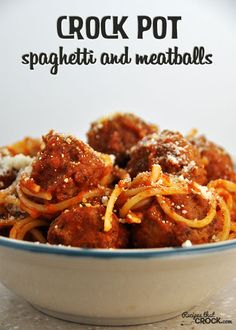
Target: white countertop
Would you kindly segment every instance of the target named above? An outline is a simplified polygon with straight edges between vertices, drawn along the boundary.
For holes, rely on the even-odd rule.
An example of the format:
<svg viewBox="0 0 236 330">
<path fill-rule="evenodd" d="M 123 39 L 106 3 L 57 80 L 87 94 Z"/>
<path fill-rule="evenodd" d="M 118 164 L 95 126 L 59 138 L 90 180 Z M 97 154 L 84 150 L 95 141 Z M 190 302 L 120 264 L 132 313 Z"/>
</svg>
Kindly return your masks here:
<svg viewBox="0 0 236 330">
<path fill-rule="evenodd" d="M 107 330 L 134 329 L 143 330 L 145 329 L 150 330 L 154 329 L 165 330 L 201 330 L 236 329 L 236 278 L 207 302 L 192 309 L 190 313 L 202 313 L 206 312 L 211 313 L 215 312 L 215 317 L 221 317 L 221 320 L 228 320 L 232 321 L 232 324 L 214 324 L 210 325 L 196 324 L 190 319 L 185 319 L 180 316 L 169 320 L 148 325 L 127 327 L 101 327 L 81 325 L 52 318 L 37 311 L 26 302 L 0 284 L 0 330 L 83 330 L 99 330 L 103 329 Z"/>
</svg>

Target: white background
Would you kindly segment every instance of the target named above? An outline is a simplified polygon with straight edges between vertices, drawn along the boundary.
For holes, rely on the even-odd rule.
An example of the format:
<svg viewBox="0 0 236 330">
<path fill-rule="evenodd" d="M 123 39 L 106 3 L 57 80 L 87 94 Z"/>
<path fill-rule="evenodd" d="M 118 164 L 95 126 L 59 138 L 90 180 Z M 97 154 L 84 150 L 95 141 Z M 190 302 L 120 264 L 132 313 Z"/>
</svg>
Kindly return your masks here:
<svg viewBox="0 0 236 330">
<path fill-rule="evenodd" d="M 0 0 L 0 120 L 0 145 L 10 143 L 26 135 L 39 136 L 52 128 L 66 133 L 70 132 L 80 137 L 84 136 L 91 120 L 115 111 L 124 111 L 133 112 L 164 128 L 179 130 L 185 133 L 194 127 L 228 149 L 232 153 L 236 155 L 235 137 L 236 125 L 236 93 L 235 89 L 236 71 L 236 0 L 151 0 L 147 1 L 107 0 Z M 213 64 L 201 66 L 158 66 L 138 67 L 134 65 L 124 66 L 102 66 L 98 64 L 94 66 L 60 66 L 58 75 L 53 76 L 49 73 L 50 67 L 39 66 L 33 71 L 21 63 L 21 55 L 30 52 L 57 52 L 59 46 L 64 46 L 66 53 L 74 52 L 77 47 L 88 47 L 98 53 L 104 51 L 122 52 L 124 46 L 129 46 L 131 53 L 144 53 L 161 52 L 172 46 L 179 46 L 182 52 L 191 52 L 194 46 L 204 46 L 207 53 L 213 53 Z M 86 16 L 128 15 L 129 19 L 125 24 L 130 40 L 107 40 L 100 38 L 96 40 L 62 40 L 57 35 L 56 24 L 57 18 L 62 15 Z M 169 35 L 163 40 L 156 40 L 147 32 L 143 40 L 136 40 L 136 15 L 163 16 L 182 16 L 178 31 L 179 40 L 172 40 Z"/>
</svg>

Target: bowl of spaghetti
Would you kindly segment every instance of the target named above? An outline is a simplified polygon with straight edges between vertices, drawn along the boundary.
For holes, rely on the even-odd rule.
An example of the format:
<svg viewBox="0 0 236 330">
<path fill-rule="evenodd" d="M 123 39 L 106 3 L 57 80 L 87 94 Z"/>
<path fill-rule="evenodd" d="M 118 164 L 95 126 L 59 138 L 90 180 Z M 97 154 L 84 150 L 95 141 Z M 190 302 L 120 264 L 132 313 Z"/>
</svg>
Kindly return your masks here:
<svg viewBox="0 0 236 330">
<path fill-rule="evenodd" d="M 51 131 L 40 139 L 28 138 L 0 149 L 0 281 L 43 312 L 63 319 L 90 324 L 111 325 L 126 325 L 147 323 L 165 319 L 189 309 L 209 297 L 235 276 L 232 261 L 236 252 L 236 197 L 236 176 L 231 158 L 221 147 L 192 131 L 187 136 L 168 130 L 160 131 L 157 126 L 145 122 L 133 114 L 118 113 L 93 122 L 87 134 L 87 144 L 73 136 L 61 134 Z"/>
</svg>

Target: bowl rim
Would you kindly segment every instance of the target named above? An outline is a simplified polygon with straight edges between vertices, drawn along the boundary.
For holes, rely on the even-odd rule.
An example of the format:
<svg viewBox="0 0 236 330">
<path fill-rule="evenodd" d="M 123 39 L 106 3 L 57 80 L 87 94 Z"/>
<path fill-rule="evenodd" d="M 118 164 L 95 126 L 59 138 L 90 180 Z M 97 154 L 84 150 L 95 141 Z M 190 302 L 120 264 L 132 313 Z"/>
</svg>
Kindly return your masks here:
<svg viewBox="0 0 236 330">
<path fill-rule="evenodd" d="M 233 249 L 236 249 L 236 239 L 219 242 L 195 245 L 188 247 L 176 247 L 154 248 L 132 249 L 106 249 L 82 248 L 59 245 L 52 245 L 48 243 L 29 242 L 0 236 L 0 248 L 3 247 L 27 252 L 51 255 L 56 255 L 74 257 L 86 257 L 107 259 L 122 258 L 126 258 L 145 259 L 150 258 L 173 257 L 192 255 L 198 255 L 225 251 Z"/>
</svg>

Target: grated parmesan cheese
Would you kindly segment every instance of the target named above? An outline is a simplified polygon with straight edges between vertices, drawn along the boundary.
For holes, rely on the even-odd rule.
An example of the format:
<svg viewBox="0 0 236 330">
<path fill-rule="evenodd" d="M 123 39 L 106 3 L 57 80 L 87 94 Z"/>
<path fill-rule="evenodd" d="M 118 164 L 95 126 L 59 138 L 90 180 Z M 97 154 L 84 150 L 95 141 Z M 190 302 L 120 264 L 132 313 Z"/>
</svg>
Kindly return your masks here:
<svg viewBox="0 0 236 330">
<path fill-rule="evenodd" d="M 202 195 L 204 199 L 209 200 L 213 199 L 212 198 L 212 190 L 211 192 L 207 186 L 202 186 L 198 185 L 198 189 L 200 190 L 201 194 Z"/>
<path fill-rule="evenodd" d="M 101 200 L 104 206 L 107 206 L 109 198 L 107 197 L 109 196 L 102 196 L 102 199 Z"/>
<path fill-rule="evenodd" d="M 109 154 L 111 161 L 114 166 L 115 162 L 115 158 L 116 159 L 115 155 L 111 154 Z"/>
<path fill-rule="evenodd" d="M 7 172 L 13 170 L 19 170 L 31 165 L 32 161 L 32 159 L 30 156 L 26 156 L 22 154 L 17 154 L 19 155 L 11 156 L 6 156 L 1 159 L 0 160 L 0 175 L 4 175 Z"/>
<path fill-rule="evenodd" d="M 167 154 L 167 160 L 171 162 L 173 165 L 177 165 L 179 162 L 177 158 L 177 157 L 174 156 L 170 154 Z"/>
<path fill-rule="evenodd" d="M 192 242 L 190 240 L 186 240 L 183 244 L 182 242 L 182 247 L 191 247 L 192 246 Z"/>
<path fill-rule="evenodd" d="M 196 165 L 195 160 L 194 162 L 193 160 L 189 162 L 189 164 L 183 167 L 183 171 L 184 173 L 188 173 L 194 169 L 195 166 L 196 168 Z"/>
</svg>

